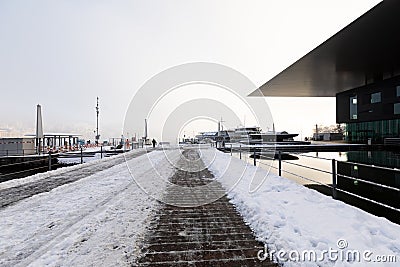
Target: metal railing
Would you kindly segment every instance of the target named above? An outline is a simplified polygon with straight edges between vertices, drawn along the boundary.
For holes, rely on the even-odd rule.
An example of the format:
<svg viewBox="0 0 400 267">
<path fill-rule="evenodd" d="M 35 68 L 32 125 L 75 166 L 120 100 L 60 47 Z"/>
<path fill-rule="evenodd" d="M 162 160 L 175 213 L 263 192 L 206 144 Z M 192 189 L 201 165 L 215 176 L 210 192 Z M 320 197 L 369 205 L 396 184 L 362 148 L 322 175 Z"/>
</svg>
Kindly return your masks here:
<svg viewBox="0 0 400 267">
<path fill-rule="evenodd" d="M 49 151 L 47 154 L 32 154 L 26 155 L 20 154 L 11 156 L 8 152 L 6 157 L 0 157 L 0 182 L 2 182 L 16 178 L 20 178 L 40 172 L 50 171 L 60 167 L 64 167 L 70 164 L 84 164 L 84 158 L 91 157 L 95 157 L 95 154 L 100 154 L 100 159 L 121 153 L 121 150 L 114 147 L 109 150 L 105 150 L 101 145 L 98 151 L 85 151 L 82 146 L 78 150 L 67 152 L 69 153 L 58 153 Z M 57 159 L 72 158 L 78 159 L 79 162 L 75 161 L 70 163 L 63 163 Z M 122 150 L 123 153 L 130 150 Z M 10 161 L 16 161 L 11 163 Z"/>
<path fill-rule="evenodd" d="M 337 172 L 337 160 L 333 159 L 308 155 L 302 153 L 296 154 L 296 156 L 312 158 L 319 160 L 330 161 L 331 165 L 330 170 L 325 170 L 297 163 L 282 159 L 283 152 L 254 146 L 232 146 L 232 143 L 229 148 L 231 156 L 236 152 L 241 160 L 243 157 L 243 153 L 245 153 L 253 158 L 253 166 L 262 165 L 271 168 L 276 169 L 279 176 L 282 176 L 282 173 L 290 174 L 303 180 L 317 184 L 326 187 L 330 189 L 332 198 L 337 199 L 339 192 L 376 204 L 394 211 L 400 212 L 400 209 L 364 196 L 339 188 L 337 182 L 339 177 L 357 182 L 363 183 L 380 188 L 400 193 L 400 189 L 396 187 L 348 175 Z M 332 182 L 331 184 L 327 184 L 312 178 L 304 176 L 288 170 L 283 169 L 282 163 L 314 171 L 318 173 L 329 174 Z M 352 162 L 343 162 L 355 166 L 361 166 L 388 171 L 391 171 L 400 173 L 400 169 L 383 167 L 379 166 Z M 261 159 L 268 159 L 278 163 L 276 168 L 273 164 L 268 164 Z M 274 153 L 273 157 L 264 156 L 262 152 Z"/>
<path fill-rule="evenodd" d="M 6 149 L 4 150 L 0 150 L 0 157 L 21 156 L 30 155 L 32 155 L 36 154 L 36 149 Z"/>
<path fill-rule="evenodd" d="M 24 155 L 24 153 L 16 155 L 11 156 L 7 150 L 8 160 L 11 157 L 18 158 L 18 155 L 21 161 L 10 163 L 2 164 L 2 162 L 7 162 L 6 157 L 0 158 L 0 182 L 16 178 L 21 178 L 28 175 L 41 172 L 50 171 L 60 167 L 64 167 L 66 165 L 63 163 L 59 163 L 58 158 L 80 158 L 80 164 L 84 164 L 84 157 L 93 157 L 94 153 L 100 153 L 101 160 L 104 156 L 105 152 L 101 146 L 99 152 L 91 152 L 92 156 L 85 153 L 82 147 L 81 147 L 78 153 L 71 154 L 63 153 L 53 153 L 50 151 L 46 154 L 37 155 L 33 154 Z"/>
<path fill-rule="evenodd" d="M 55 162 L 56 160 L 54 156 L 50 153 L 47 155 L 39 155 L 41 156 L 31 155 L 29 156 L 29 160 L 10 163 L 0 165 L 0 182 L 1 182 L 16 178 L 21 178 L 30 174 L 35 173 L 48 171 L 56 168 L 60 166 L 61 164 Z"/>
</svg>

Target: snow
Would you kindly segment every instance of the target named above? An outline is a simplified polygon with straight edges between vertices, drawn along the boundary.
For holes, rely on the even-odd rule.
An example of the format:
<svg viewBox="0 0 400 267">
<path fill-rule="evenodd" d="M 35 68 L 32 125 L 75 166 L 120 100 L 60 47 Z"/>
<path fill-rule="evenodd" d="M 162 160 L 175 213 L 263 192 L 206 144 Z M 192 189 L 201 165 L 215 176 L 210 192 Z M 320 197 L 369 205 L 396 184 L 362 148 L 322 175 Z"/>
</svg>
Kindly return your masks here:
<svg viewBox="0 0 400 267">
<path fill-rule="evenodd" d="M 259 240 L 265 243 L 271 252 L 280 251 L 287 252 L 279 259 L 286 266 L 366 266 L 396 266 L 396 263 L 389 263 L 365 262 L 369 259 L 378 261 L 380 256 L 395 256 L 398 263 L 400 259 L 400 226 L 391 222 L 384 218 L 377 217 L 361 210 L 307 188 L 285 178 L 270 174 L 267 170 L 253 166 L 241 160 L 213 149 L 202 149 L 202 160 L 207 163 L 209 169 L 222 184 L 227 191 L 231 202 L 236 206 Z M 313 250 L 318 255 L 323 255 L 323 250 L 336 250 L 339 256 L 354 250 L 361 253 L 361 259 L 345 257 L 337 260 L 336 256 L 330 257 L 325 256 L 320 260 L 296 260 L 296 255 L 308 250 Z M 344 250 L 338 247 L 343 244 L 348 245 Z M 364 259 L 364 252 L 372 252 Z"/>
<path fill-rule="evenodd" d="M 150 222 L 161 205 L 155 199 L 161 199 L 168 183 L 166 181 L 173 175 L 180 153 L 177 149 L 154 151 L 123 162 L 124 154 L 28 177 L 0 183 L 0 189 L 16 186 L 61 174 L 68 175 L 71 170 L 82 172 L 88 167 L 93 168 L 105 163 L 108 168 L 99 168 L 98 172 L 76 181 L 20 201 L 0 210 L 0 266 L 130 266 L 140 254 L 140 250 Z M 274 251 L 299 252 L 312 250 L 321 255 L 324 250 L 338 249 L 338 241 L 349 245 L 343 251 L 371 251 L 373 256 L 396 256 L 400 262 L 400 226 L 330 198 L 287 179 L 270 174 L 267 170 L 253 166 L 239 159 L 210 148 L 201 148 L 202 160 L 226 190 L 229 198 L 253 230 L 257 238 L 268 246 L 270 252 Z M 319 261 L 287 261 L 287 254 L 279 260 L 286 266 L 366 266 L 366 261 L 331 260 L 327 256 Z M 396 266 L 396 263 L 381 265 L 369 262 L 368 266 Z M 127 153 L 142 153 L 142 149 Z"/>
<path fill-rule="evenodd" d="M 155 151 L 132 159 L 71 183 L 56 188 L 51 191 L 33 196 L 0 210 L 0 266 L 61 266 L 125 266 L 131 265 L 139 254 L 141 244 L 151 219 L 160 204 L 141 189 L 132 177 L 131 171 L 133 168 L 136 175 L 150 178 L 141 180 L 141 186 L 151 188 L 152 194 L 161 197 L 165 189 L 165 183 L 158 183 L 156 179 L 166 179 L 174 173 L 173 163 L 179 159 L 179 150 L 171 151 Z M 47 175 L 58 172 L 82 168 L 97 162 L 91 162 L 82 165 L 69 167 L 47 173 Z M 40 178 L 35 174 L 35 178 L 29 177 L 13 183 L 9 182 L 6 186 L 13 186 Z"/>
</svg>

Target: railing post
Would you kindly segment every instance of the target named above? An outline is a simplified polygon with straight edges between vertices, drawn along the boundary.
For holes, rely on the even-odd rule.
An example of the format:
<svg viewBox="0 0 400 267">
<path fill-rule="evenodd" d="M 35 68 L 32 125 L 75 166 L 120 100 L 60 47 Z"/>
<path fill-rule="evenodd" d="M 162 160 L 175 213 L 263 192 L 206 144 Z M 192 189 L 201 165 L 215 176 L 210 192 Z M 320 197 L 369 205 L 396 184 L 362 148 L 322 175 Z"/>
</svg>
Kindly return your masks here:
<svg viewBox="0 0 400 267">
<path fill-rule="evenodd" d="M 241 145 L 240 143 L 239 150 L 239 158 L 242 159 L 241 149 Z"/>
<path fill-rule="evenodd" d="M 101 160 L 103 157 L 103 147 L 101 145 L 101 151 L 100 152 L 101 156 Z"/>
<path fill-rule="evenodd" d="M 256 149 L 254 148 L 253 152 L 253 156 L 254 166 L 256 166 Z"/>
<path fill-rule="evenodd" d="M 81 153 L 80 152 L 81 160 L 81 164 L 83 164 L 83 149 L 81 145 L 80 151 Z"/>
<path fill-rule="evenodd" d="M 337 199 L 337 189 L 336 191 L 337 185 L 337 181 L 336 164 L 336 160 L 334 159 L 332 159 L 332 195 L 333 199 Z"/>
<path fill-rule="evenodd" d="M 48 159 L 48 163 L 49 171 L 51 171 L 51 162 L 52 160 L 51 155 L 51 151 L 49 151 L 48 155 L 49 155 Z"/>
<path fill-rule="evenodd" d="M 281 151 L 278 151 L 278 161 L 279 159 L 278 164 L 278 175 L 281 176 L 282 174 L 282 158 Z"/>
</svg>

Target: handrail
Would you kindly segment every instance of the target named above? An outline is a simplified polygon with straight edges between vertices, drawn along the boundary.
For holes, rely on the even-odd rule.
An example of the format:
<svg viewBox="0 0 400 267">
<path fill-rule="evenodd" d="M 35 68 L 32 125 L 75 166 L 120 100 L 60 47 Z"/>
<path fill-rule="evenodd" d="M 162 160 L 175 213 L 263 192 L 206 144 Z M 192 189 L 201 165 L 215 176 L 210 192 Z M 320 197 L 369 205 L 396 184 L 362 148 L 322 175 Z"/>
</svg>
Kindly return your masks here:
<svg viewBox="0 0 400 267">
<path fill-rule="evenodd" d="M 0 177 L 6 177 L 12 175 L 18 174 L 31 171 L 34 170 L 42 169 L 44 168 L 48 168 L 48 165 L 43 165 L 45 166 L 42 166 L 34 168 L 24 170 L 10 173 L 2 174 L 1 173 Z"/>
<path fill-rule="evenodd" d="M 400 172 L 400 169 L 395 168 L 381 167 L 383 166 L 374 165 L 370 165 L 362 163 L 358 163 L 346 161 L 346 162 L 343 163 L 348 163 L 354 165 L 367 167 L 371 167 L 379 169 L 387 170 L 392 171 Z"/>
<path fill-rule="evenodd" d="M 273 166 L 272 164 L 270 165 L 266 164 L 262 162 L 259 162 L 259 164 L 269 167 L 273 168 L 277 170 L 278 170 L 278 167 Z"/>
<path fill-rule="evenodd" d="M 392 187 L 387 185 L 381 184 L 366 180 L 349 176 L 342 174 L 337 174 L 337 176 L 339 176 L 353 180 L 362 182 L 377 186 L 393 190 L 400 192 L 400 189 L 398 188 Z"/>
<path fill-rule="evenodd" d="M 400 212 L 400 209 L 398 209 L 383 203 L 358 195 L 339 188 L 336 189 L 336 190 L 353 196 L 359 198 L 373 203 L 391 209 L 395 211 Z"/>
<path fill-rule="evenodd" d="M 400 209 L 391 206 L 347 191 L 336 187 L 336 177 L 340 177 L 347 178 L 352 180 L 366 183 L 375 186 L 395 191 L 400 193 L 400 189 L 395 187 L 386 185 L 363 179 L 342 174 L 338 174 L 336 171 L 336 162 L 339 162 L 335 159 L 330 159 L 322 157 L 316 157 L 309 155 L 305 155 L 301 153 L 295 155 L 318 159 L 332 161 L 332 172 L 313 167 L 307 166 L 300 164 L 281 159 L 281 151 L 279 151 L 279 155 L 278 159 L 270 157 L 263 157 L 265 158 L 279 161 L 279 167 L 276 167 L 271 164 L 270 165 L 266 164 L 261 161 L 261 156 L 260 152 L 266 149 L 257 147 L 251 147 L 254 149 L 252 153 L 248 153 L 253 155 L 254 159 L 254 164 L 256 167 L 256 163 L 276 169 L 280 172 L 278 173 L 284 172 L 300 178 L 332 189 L 332 195 L 335 199 L 336 191 L 338 191 L 376 204 L 390 209 L 396 211 L 400 212 Z M 282 169 L 281 162 L 282 162 L 296 166 L 305 168 L 332 175 L 333 185 L 326 184 L 292 172 Z M 360 166 L 371 167 L 379 169 L 398 172 L 400 169 L 395 168 L 391 168 L 352 162 L 343 162 L 348 164 Z M 241 149 L 234 149 L 234 151 L 238 151 L 240 152 L 245 151 L 249 152 L 249 150 L 240 148 Z M 260 159 L 256 160 L 256 155 L 260 155 Z M 260 149 L 261 150 L 256 152 L 256 149 Z M 272 152 L 275 150 L 266 150 Z M 231 152 L 232 155 L 232 149 Z"/>
<path fill-rule="evenodd" d="M 283 170 L 281 171 L 292 175 L 293 175 L 297 177 L 302 178 L 306 180 L 311 181 L 316 183 L 327 187 L 332 189 L 333 187 L 328 185 L 312 179 L 296 174 L 285 170 Z"/>
<path fill-rule="evenodd" d="M 310 169 L 317 171 L 324 172 L 322 173 L 332 174 L 332 172 L 327 171 L 316 168 L 303 165 L 291 162 L 284 160 L 281 161 L 284 162 L 288 164 L 294 165 L 305 168 Z"/>
<path fill-rule="evenodd" d="M 310 181 L 326 186 L 330 188 L 332 188 L 332 186 L 327 185 L 309 178 L 293 173 L 285 170 L 282 170 L 282 172 L 285 172 L 290 174 L 304 179 Z M 259 164 L 271 167 L 275 169 L 277 169 L 279 168 L 272 165 L 268 165 L 264 163 L 260 162 L 259 163 Z M 300 165 L 303 167 L 307 167 L 308 166 L 304 166 Z M 287 163 L 289 162 L 285 161 L 283 162 Z M 296 165 L 298 165 L 297 163 Z"/>
<path fill-rule="evenodd" d="M 300 154 L 296 154 L 296 155 L 312 158 L 325 160 L 329 160 L 327 161 L 333 160 L 328 158 L 322 157 L 313 156 L 309 155 L 305 155 L 304 153 L 298 153 Z"/>
<path fill-rule="evenodd" d="M 5 167 L 13 166 L 15 165 L 19 165 L 27 163 L 31 163 L 36 162 L 47 160 L 47 156 L 46 158 L 36 159 L 38 160 L 26 161 L 20 162 L 3 165 L 0 165 L 0 168 Z"/>
</svg>

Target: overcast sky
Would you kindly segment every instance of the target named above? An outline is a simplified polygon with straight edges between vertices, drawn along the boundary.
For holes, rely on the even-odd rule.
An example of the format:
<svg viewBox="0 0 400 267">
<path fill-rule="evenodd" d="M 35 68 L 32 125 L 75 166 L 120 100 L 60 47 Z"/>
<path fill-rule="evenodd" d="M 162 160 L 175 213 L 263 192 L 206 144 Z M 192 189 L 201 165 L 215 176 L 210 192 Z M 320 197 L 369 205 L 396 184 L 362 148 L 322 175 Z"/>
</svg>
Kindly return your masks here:
<svg viewBox="0 0 400 267">
<path fill-rule="evenodd" d="M 337 0 L 333 1 L 307 0 L 214 1 L 163 0 L 153 1 L 115 0 L 111 1 L 59 0 L 0 0 L 0 128 L 9 128 L 17 134 L 32 132 L 35 126 L 35 105 L 42 104 L 44 127 L 46 132 L 77 132 L 92 138 L 95 127 L 95 108 L 96 96 L 100 97 L 100 131 L 103 139 L 121 134 L 126 110 L 136 91 L 151 77 L 168 68 L 188 62 L 211 62 L 226 65 L 244 74 L 256 85 L 260 86 L 298 59 L 381 1 L 373 0 Z M 300 133 L 303 137 L 311 134 L 315 123 L 329 125 L 335 123 L 335 98 L 267 98 L 277 130 Z"/>
</svg>

